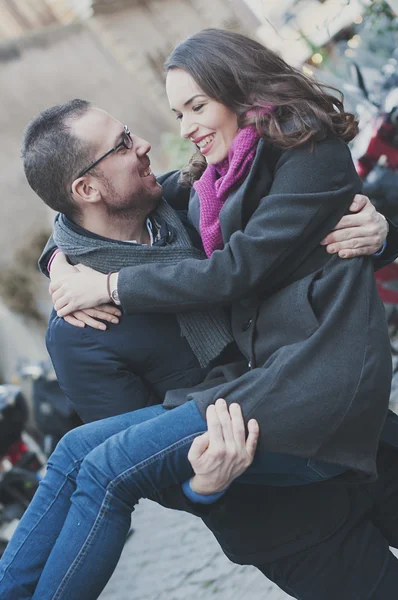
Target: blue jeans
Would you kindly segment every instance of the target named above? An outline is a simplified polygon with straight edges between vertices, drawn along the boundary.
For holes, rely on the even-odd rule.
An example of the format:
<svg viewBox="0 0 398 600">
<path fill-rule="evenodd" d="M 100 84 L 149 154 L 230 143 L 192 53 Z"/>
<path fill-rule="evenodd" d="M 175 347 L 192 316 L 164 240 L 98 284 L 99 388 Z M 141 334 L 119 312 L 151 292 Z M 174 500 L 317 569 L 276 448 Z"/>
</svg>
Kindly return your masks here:
<svg viewBox="0 0 398 600">
<path fill-rule="evenodd" d="M 154 406 L 85 425 L 69 432 L 61 441 L 49 460 L 47 473 L 21 521 L 0 562 L 0 596 L 2 600 L 51 600 L 89 600 L 97 598 L 106 584 L 118 562 L 130 526 L 131 514 L 139 499 L 168 486 L 184 482 L 194 474 L 187 458 L 188 451 L 194 438 L 206 430 L 206 424 L 194 403 L 190 402 L 170 411 Z M 255 459 L 254 463 L 239 480 L 247 483 L 272 482 L 273 473 L 280 467 L 285 473 L 281 479 L 298 478 L 296 483 L 307 483 L 325 478 L 325 474 L 317 472 L 306 460 L 280 456 L 269 453 Z"/>
</svg>

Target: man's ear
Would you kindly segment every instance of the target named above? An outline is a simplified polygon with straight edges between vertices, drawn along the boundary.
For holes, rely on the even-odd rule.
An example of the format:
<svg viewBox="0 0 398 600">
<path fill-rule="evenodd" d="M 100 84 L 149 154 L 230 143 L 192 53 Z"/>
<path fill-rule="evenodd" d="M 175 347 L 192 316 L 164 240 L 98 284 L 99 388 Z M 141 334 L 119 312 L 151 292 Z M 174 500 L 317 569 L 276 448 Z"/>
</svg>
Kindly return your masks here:
<svg viewBox="0 0 398 600">
<path fill-rule="evenodd" d="M 89 176 L 83 176 L 73 181 L 72 186 L 72 193 L 74 198 L 79 204 L 83 202 L 88 203 L 94 203 L 98 202 L 101 198 L 101 194 L 93 178 Z"/>
</svg>

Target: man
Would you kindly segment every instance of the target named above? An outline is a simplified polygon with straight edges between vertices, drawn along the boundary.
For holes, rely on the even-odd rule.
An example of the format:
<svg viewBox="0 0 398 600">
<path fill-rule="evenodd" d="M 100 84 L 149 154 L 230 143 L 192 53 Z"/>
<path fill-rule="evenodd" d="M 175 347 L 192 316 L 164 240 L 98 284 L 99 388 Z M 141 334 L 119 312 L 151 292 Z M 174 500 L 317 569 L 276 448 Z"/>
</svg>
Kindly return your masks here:
<svg viewBox="0 0 398 600">
<path fill-rule="evenodd" d="M 288 592 L 297 597 L 312 599 L 393 598 L 393 589 L 398 581 L 398 572 L 387 546 L 397 540 L 390 515 L 383 515 L 383 509 L 396 498 L 394 462 L 396 454 L 383 448 L 380 457 L 380 482 L 371 486 L 337 486 L 332 482 L 290 488 L 232 485 L 223 500 L 207 511 L 199 509 L 205 522 L 216 535 L 225 553 L 236 562 L 255 565 Z M 155 208 L 160 197 L 160 189 L 149 169 L 149 145 L 134 136 L 130 138 L 120 123 L 102 111 L 79 101 L 53 109 L 42 115 L 28 128 L 24 145 L 25 170 L 31 186 L 49 205 L 68 216 L 61 223 L 63 232 L 68 231 L 86 240 L 90 249 L 86 254 L 78 247 L 79 254 L 89 266 L 91 253 L 112 241 L 130 240 L 155 247 L 157 243 L 170 244 L 172 233 L 166 220 L 159 222 Z M 165 374 L 153 376 L 154 369 L 175 350 L 179 332 L 176 322 L 163 315 L 123 317 L 121 326 L 110 325 L 108 331 L 73 328 L 53 314 L 49 329 L 48 344 L 61 385 L 86 421 L 130 410 L 153 401 L 153 393 L 161 402 Z M 172 386 L 187 387 L 177 377 L 202 377 L 216 357 L 204 364 L 203 356 L 194 352 L 188 336 L 184 340 L 184 352 L 176 352 Z M 174 489 L 176 506 L 192 510 L 193 506 Z M 162 332 L 170 326 L 170 333 L 162 347 Z M 62 263 L 62 256 L 56 255 L 51 269 Z M 339 244 L 337 231 L 331 241 Z M 190 354 L 189 362 L 180 363 Z M 150 361 L 155 348 L 155 361 Z"/>
</svg>

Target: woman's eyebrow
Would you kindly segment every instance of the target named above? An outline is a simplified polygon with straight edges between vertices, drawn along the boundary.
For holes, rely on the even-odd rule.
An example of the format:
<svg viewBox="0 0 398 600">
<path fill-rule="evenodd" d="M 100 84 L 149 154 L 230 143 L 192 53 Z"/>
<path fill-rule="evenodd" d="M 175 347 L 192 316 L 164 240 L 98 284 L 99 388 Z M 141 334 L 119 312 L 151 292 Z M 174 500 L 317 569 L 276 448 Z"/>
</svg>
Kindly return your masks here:
<svg viewBox="0 0 398 600">
<path fill-rule="evenodd" d="M 203 98 L 205 96 L 202 94 L 197 94 L 193 96 L 185 102 L 184 102 L 183 106 L 185 107 L 192 103 L 195 99 L 201 97 Z M 176 110 L 177 109 L 172 108 L 170 109 L 174 112 L 180 112 Z"/>
</svg>

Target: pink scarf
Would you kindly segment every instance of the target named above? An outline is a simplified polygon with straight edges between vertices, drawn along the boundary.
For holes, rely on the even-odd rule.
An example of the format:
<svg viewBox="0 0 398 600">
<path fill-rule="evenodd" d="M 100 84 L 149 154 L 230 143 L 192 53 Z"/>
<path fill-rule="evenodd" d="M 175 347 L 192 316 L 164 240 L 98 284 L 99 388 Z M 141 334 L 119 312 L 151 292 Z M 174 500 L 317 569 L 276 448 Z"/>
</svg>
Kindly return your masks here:
<svg viewBox="0 0 398 600">
<path fill-rule="evenodd" d="M 247 176 L 254 160 L 257 145 L 260 138 L 254 126 L 249 126 L 240 130 L 234 139 L 227 158 L 215 165 L 208 165 L 200 179 L 194 183 L 194 187 L 198 194 L 200 203 L 200 232 L 206 256 L 210 257 L 214 250 L 223 248 L 223 242 L 219 219 L 219 214 L 224 203 L 233 189 L 237 187 Z"/>
</svg>

